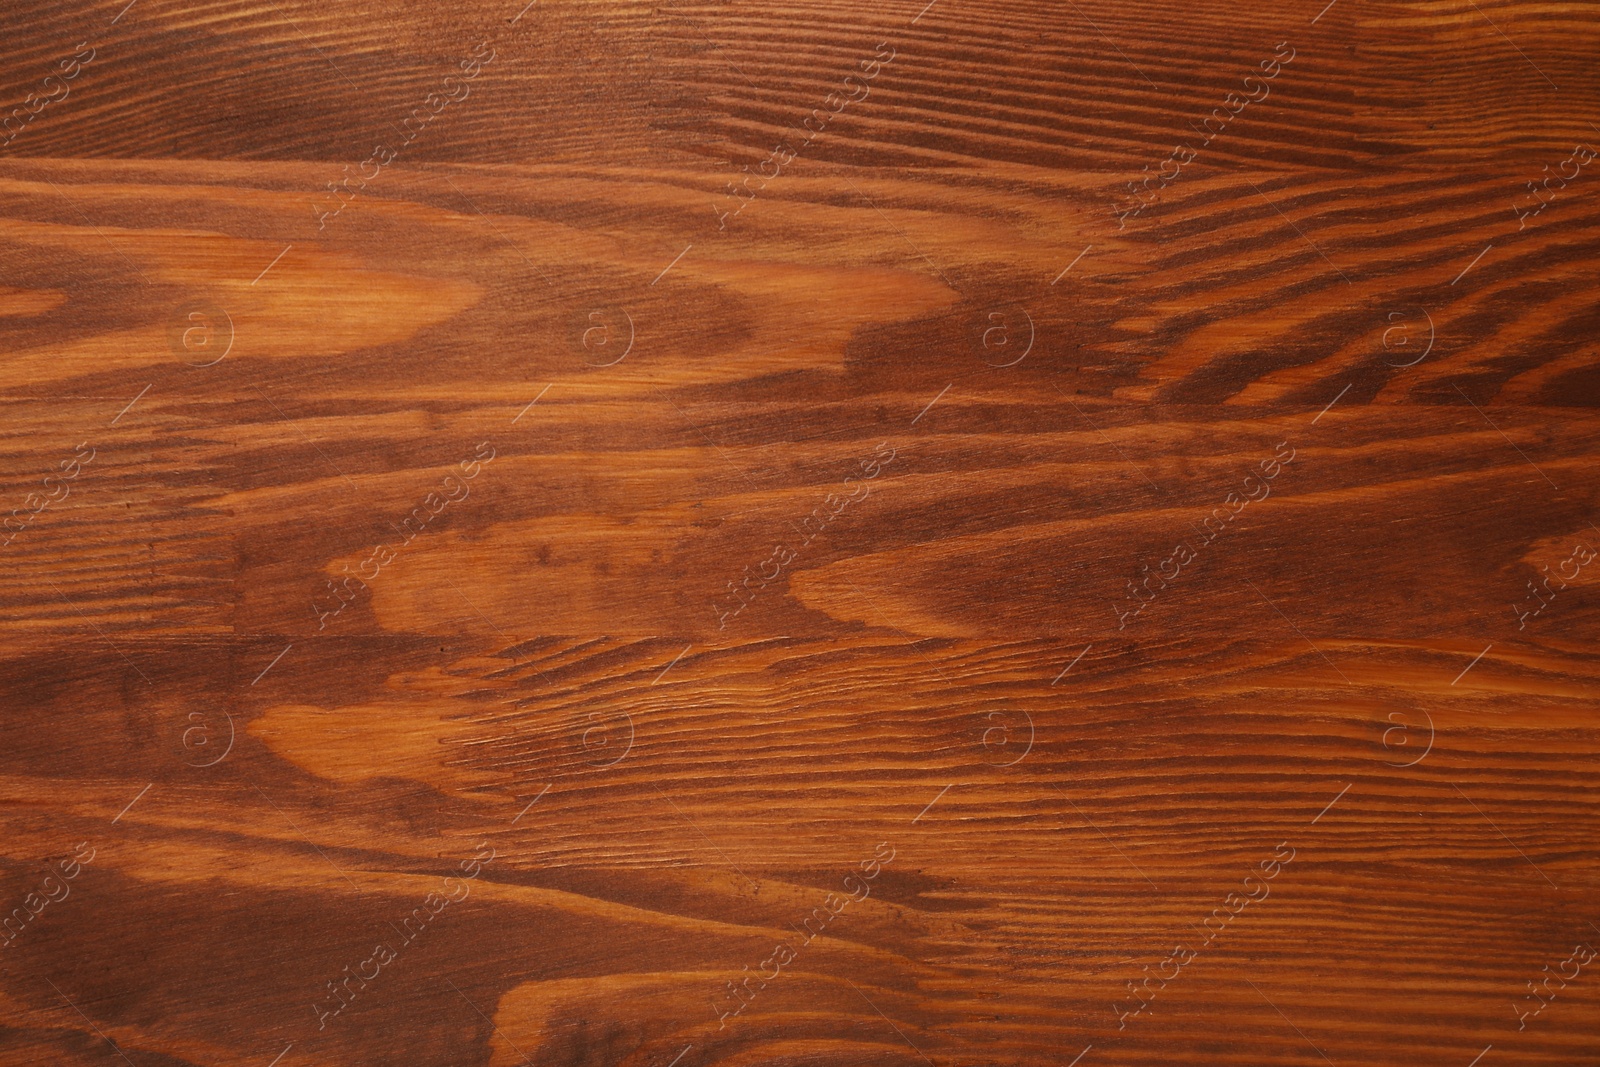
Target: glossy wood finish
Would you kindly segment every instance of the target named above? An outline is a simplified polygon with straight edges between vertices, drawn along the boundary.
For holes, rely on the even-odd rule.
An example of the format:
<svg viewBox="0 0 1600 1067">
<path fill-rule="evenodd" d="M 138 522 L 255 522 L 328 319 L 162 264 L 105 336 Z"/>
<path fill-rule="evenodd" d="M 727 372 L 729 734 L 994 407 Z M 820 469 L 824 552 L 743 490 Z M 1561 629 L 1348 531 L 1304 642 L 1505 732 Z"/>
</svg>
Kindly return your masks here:
<svg viewBox="0 0 1600 1067">
<path fill-rule="evenodd" d="M 1580 3 L 1047 4 L 485 3 L 123 0 L 7 9 L 3 95 L 23 109 L 0 156 L 0 475 L 8 503 L 1 585 L 1 1063 L 63 1065 L 735 1065 L 1582 1064 L 1597 1055 L 1600 980 L 1579 946 L 1600 944 L 1596 506 L 1599 189 L 1595 10 Z"/>
</svg>

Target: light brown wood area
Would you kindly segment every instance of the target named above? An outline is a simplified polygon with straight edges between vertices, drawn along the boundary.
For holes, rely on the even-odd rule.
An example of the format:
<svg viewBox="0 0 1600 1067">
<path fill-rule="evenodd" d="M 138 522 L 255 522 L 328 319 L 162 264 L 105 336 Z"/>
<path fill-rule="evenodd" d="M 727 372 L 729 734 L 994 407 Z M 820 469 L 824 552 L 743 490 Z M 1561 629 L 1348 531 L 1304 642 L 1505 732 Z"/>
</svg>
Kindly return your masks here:
<svg viewBox="0 0 1600 1067">
<path fill-rule="evenodd" d="M 312 0 L 17 0 L 0 15 L 0 1065 L 67 1067 L 848 1067 L 1167 1067 L 1172 1064 L 1496 1067 L 1600 1063 L 1599 528 L 1600 9 L 1571 1 L 899 3 Z"/>
</svg>

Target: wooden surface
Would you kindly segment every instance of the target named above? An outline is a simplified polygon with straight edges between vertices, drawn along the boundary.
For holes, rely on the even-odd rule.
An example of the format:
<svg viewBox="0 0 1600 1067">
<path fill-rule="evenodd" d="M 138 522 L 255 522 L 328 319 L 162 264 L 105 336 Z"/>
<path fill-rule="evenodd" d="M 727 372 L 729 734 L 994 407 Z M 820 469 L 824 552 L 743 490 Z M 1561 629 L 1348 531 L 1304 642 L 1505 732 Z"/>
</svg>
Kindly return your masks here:
<svg viewBox="0 0 1600 1067">
<path fill-rule="evenodd" d="M 1051 4 L 500 3 L 23 0 L 0 11 L 0 96 L 19 111 L 0 140 L 1 629 L 0 1064 L 558 1066 L 1404 1064 L 1409 1067 L 1600 1063 L 1600 810 L 1596 773 L 1600 177 L 1596 7 L 1571 1 Z"/>
</svg>

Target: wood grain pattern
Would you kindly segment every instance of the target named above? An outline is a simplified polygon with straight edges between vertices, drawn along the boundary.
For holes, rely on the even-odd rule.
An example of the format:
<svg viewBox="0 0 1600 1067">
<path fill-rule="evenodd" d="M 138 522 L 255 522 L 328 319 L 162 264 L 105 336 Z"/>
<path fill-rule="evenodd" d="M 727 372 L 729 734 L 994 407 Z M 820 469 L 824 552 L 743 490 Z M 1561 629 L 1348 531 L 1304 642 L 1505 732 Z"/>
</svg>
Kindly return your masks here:
<svg viewBox="0 0 1600 1067">
<path fill-rule="evenodd" d="M 531 3 L 74 1 L 8 8 L 0 73 L 0 407 L 0 731 L 0 1064 L 738 1067 L 742 1065 L 1585 1064 L 1600 1055 L 1600 980 L 1579 950 L 1600 942 L 1596 696 L 1600 185 L 1595 10 L 1581 3 L 1099 4 Z"/>
</svg>

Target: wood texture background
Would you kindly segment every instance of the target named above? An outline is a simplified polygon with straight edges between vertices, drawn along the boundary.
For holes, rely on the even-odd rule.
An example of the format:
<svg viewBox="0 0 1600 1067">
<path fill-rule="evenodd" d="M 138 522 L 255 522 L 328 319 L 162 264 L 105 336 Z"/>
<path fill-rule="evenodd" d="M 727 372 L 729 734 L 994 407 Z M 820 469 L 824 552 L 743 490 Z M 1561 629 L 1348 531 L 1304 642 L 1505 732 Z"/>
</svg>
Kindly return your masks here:
<svg viewBox="0 0 1600 1067">
<path fill-rule="evenodd" d="M 1592 1064 L 1600 1061 L 1600 970 L 1548 981 L 1579 943 L 1600 944 L 1598 567 L 1580 572 L 1534 617 L 1528 585 L 1596 546 L 1600 168 L 1585 167 L 1528 220 L 1529 189 L 1599 137 L 1596 7 L 1524 0 L 1298 3 L 682 3 L 189 0 L 22 2 L 0 12 L 4 114 L 86 45 L 94 57 L 0 152 L 0 515 L 35 509 L 46 479 L 93 455 L 0 554 L 0 917 L 21 913 L 0 949 L 0 1064 L 736 1067 L 743 1065 Z M 1122 229 L 1118 204 L 1286 41 L 1295 58 Z M 728 192 L 886 43 L 894 59 L 732 219 Z M 494 59 L 321 229 L 330 194 L 485 42 Z M 428 524 L 321 626 L 315 607 L 418 507 Z M 1205 922 L 1282 843 L 1294 857 L 1208 946 Z M 1207 545 L 1200 527 L 1281 446 L 1294 460 Z M 402 946 L 401 921 L 490 848 L 469 892 Z M 881 847 L 893 860 L 807 944 L 803 926 Z M 1197 557 L 1119 628 L 1129 591 L 1183 542 Z M 336 1017 L 328 987 L 382 944 L 397 953 Z M 1195 954 L 1136 1017 L 1129 988 L 1182 946 Z M 780 943 L 795 957 L 735 1016 L 727 985 L 762 970 Z"/>
</svg>

